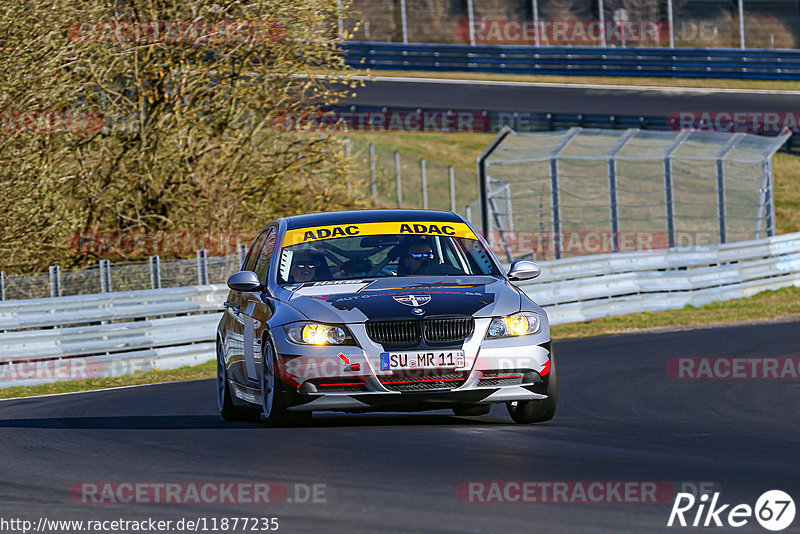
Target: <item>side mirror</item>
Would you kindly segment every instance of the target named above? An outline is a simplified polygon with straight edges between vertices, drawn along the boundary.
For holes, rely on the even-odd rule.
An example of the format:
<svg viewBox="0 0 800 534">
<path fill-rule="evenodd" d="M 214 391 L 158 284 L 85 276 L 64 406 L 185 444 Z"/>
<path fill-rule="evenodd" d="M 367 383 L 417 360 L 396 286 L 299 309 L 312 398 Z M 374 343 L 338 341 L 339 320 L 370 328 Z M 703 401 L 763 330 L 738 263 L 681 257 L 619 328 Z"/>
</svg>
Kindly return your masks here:
<svg viewBox="0 0 800 534">
<path fill-rule="evenodd" d="M 520 281 L 532 279 L 538 277 L 541 273 L 541 267 L 533 261 L 529 260 L 517 260 L 511 264 L 510 269 L 507 276 L 510 281 Z"/>
<path fill-rule="evenodd" d="M 263 288 L 263 286 L 254 272 L 250 271 L 241 271 L 234 274 L 228 279 L 227 284 L 229 288 L 236 291 L 251 292 L 256 291 Z"/>
</svg>

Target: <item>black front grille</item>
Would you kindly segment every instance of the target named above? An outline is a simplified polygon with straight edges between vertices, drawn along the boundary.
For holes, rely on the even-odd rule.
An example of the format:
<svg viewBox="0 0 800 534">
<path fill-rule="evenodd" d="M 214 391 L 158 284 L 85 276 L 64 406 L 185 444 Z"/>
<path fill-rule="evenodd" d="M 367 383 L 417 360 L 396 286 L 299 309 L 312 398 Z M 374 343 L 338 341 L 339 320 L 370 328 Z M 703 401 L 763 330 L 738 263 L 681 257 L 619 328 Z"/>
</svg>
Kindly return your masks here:
<svg viewBox="0 0 800 534">
<path fill-rule="evenodd" d="M 323 393 L 354 393 L 367 391 L 366 383 L 357 378 L 352 378 L 338 379 L 334 378 L 328 379 L 312 379 L 309 382 L 315 386 L 318 392 Z"/>
<path fill-rule="evenodd" d="M 410 346 L 417 345 L 420 341 L 423 333 L 426 342 L 436 344 L 463 341 L 471 335 L 474 329 L 474 319 L 470 317 L 457 317 L 455 318 L 435 318 L 420 320 L 379 321 L 368 321 L 366 325 L 367 335 L 375 342 L 387 345 L 403 345 Z"/>
<path fill-rule="evenodd" d="M 461 318 L 428 319 L 424 321 L 423 325 L 424 335 L 427 342 L 434 343 L 438 343 L 460 341 L 464 340 L 471 335 L 474 329 L 474 321 L 472 317 L 465 317 Z"/>
<path fill-rule="evenodd" d="M 383 321 L 379 322 L 369 321 L 366 323 L 367 335 L 374 341 L 378 343 L 390 345 L 414 345 L 419 342 L 420 336 L 419 322 L 412 320 L 408 321 Z"/>
<path fill-rule="evenodd" d="M 484 371 L 481 378 L 478 383 L 478 386 L 502 386 L 523 384 L 525 370 L 515 369 L 510 370 L 506 370 Z"/>
<path fill-rule="evenodd" d="M 452 389 L 465 384 L 470 372 L 434 373 L 424 372 L 417 375 L 410 373 L 396 373 L 390 376 L 381 376 L 380 381 L 389 391 L 427 391 Z"/>
</svg>

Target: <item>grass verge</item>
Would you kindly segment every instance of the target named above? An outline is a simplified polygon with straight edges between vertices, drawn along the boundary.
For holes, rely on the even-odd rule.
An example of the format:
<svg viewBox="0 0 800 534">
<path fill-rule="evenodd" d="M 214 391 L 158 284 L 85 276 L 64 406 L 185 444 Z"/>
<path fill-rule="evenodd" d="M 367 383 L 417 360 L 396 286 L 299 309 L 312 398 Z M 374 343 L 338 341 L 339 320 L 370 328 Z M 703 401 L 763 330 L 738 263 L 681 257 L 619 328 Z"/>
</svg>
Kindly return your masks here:
<svg viewBox="0 0 800 534">
<path fill-rule="evenodd" d="M 102 378 L 64 381 L 30 386 L 13 387 L 0 389 L 0 399 L 40 395 L 74 392 L 164 382 L 182 381 L 215 377 L 216 362 L 211 361 L 194 366 L 187 366 L 171 370 L 138 371 L 134 374 Z"/>
<path fill-rule="evenodd" d="M 713 303 L 699 307 L 687 306 L 681 309 L 661 312 L 647 312 L 603 318 L 587 322 L 552 326 L 551 330 L 554 340 L 634 332 L 644 329 L 757 321 L 800 315 L 800 287 L 788 287 L 777 290 L 765 291 L 751 297 Z"/>
<path fill-rule="evenodd" d="M 783 317 L 800 316 L 800 288 L 790 287 L 772 291 L 766 291 L 748 298 L 713 303 L 697 308 L 690 306 L 677 310 L 653 313 L 648 312 L 604 318 L 586 322 L 557 325 L 550 328 L 554 340 L 640 332 L 647 329 L 765 320 Z M 162 371 L 139 372 L 135 374 L 109 378 L 67 381 L 33 386 L 0 389 L 0 398 L 10 398 L 101 389 L 142 384 L 209 378 L 215 377 L 215 361 L 194 366 Z"/>
<path fill-rule="evenodd" d="M 355 70 L 354 74 L 365 76 L 474 80 L 524 82 L 584 85 L 622 85 L 642 87 L 669 87 L 684 88 L 772 90 L 795 91 L 800 90 L 800 81 L 782 80 L 756 80 L 701 78 L 639 77 L 574 76 L 550 75 L 456 72 L 410 71 L 377 70 Z"/>
</svg>

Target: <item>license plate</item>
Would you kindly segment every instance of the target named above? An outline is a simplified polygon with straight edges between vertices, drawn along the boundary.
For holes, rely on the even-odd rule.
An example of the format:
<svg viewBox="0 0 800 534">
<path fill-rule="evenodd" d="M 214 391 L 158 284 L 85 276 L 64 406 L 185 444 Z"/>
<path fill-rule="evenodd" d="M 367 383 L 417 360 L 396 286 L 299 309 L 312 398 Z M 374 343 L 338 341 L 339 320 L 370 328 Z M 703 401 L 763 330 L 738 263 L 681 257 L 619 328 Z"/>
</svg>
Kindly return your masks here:
<svg viewBox="0 0 800 534">
<path fill-rule="evenodd" d="M 464 367 L 465 363 L 465 355 L 463 351 L 431 351 L 427 352 L 389 352 L 381 353 L 381 371 L 416 369 L 429 369 L 452 368 Z"/>
</svg>

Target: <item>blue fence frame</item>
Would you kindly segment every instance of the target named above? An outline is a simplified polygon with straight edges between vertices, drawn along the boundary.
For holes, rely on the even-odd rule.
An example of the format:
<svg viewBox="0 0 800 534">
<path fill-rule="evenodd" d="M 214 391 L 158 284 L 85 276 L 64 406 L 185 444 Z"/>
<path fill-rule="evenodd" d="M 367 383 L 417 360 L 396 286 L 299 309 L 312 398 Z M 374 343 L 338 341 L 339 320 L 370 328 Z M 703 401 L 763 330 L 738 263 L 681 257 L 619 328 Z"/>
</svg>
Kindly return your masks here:
<svg viewBox="0 0 800 534">
<path fill-rule="evenodd" d="M 783 80 L 800 80 L 800 50 L 778 49 L 646 48 L 497 46 L 477 46 L 442 44 L 414 44 L 371 42 L 346 42 L 341 44 L 348 64 L 353 67 L 376 69 L 458 71 L 528 74 L 638 76 L 705 78 L 729 78 Z"/>
</svg>

